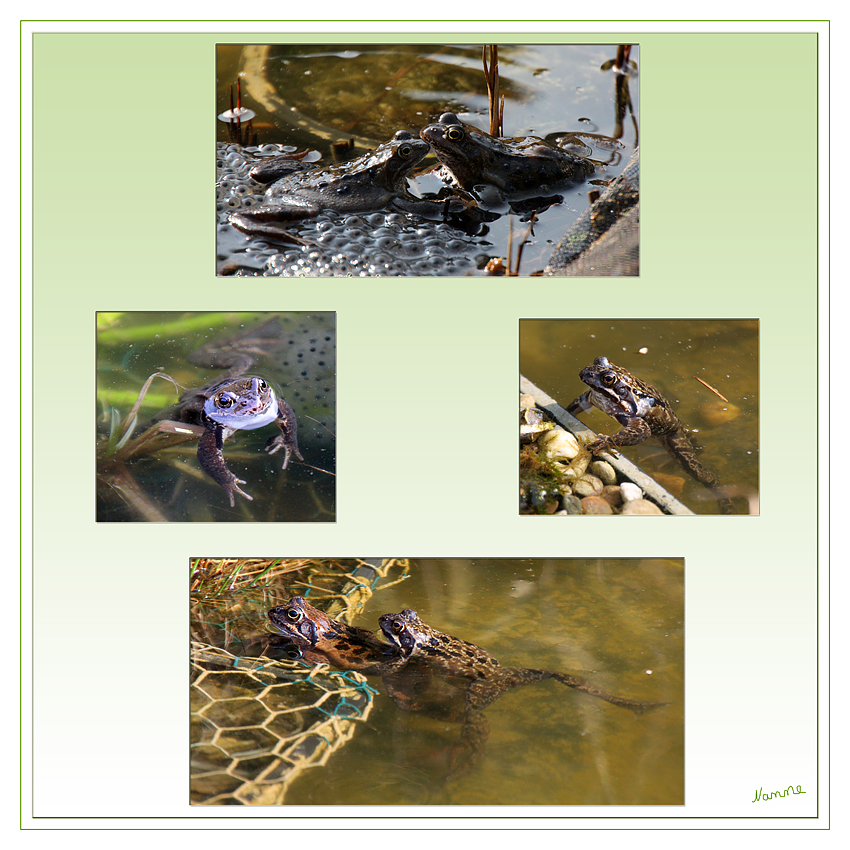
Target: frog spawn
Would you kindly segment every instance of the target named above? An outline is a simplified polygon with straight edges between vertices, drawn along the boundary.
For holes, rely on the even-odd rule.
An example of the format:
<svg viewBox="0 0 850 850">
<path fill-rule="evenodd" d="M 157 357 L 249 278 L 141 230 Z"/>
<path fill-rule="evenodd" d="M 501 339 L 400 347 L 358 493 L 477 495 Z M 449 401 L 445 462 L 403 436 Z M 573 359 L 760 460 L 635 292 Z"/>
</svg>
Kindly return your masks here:
<svg viewBox="0 0 850 850">
<path fill-rule="evenodd" d="M 468 236 L 446 224 L 396 212 L 374 212 L 357 215 L 325 210 L 316 218 L 290 223 L 286 231 L 309 244 L 273 245 L 259 238 L 247 239 L 228 222 L 233 212 L 262 204 L 268 187 L 250 177 L 251 168 L 260 160 L 281 154 L 283 148 L 276 145 L 243 148 L 234 144 L 217 143 L 217 246 L 219 274 L 282 276 L 351 276 L 356 277 L 461 275 L 473 272 L 492 253 L 493 245 L 484 239 Z"/>
</svg>

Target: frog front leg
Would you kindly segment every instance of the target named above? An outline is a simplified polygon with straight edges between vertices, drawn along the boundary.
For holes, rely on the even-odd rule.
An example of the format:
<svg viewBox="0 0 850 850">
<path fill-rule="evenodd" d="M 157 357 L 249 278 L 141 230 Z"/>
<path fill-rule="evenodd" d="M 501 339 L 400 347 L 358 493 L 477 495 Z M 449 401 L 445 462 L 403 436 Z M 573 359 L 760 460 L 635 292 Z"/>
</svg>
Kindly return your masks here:
<svg viewBox="0 0 850 850">
<path fill-rule="evenodd" d="M 265 450 L 271 455 L 283 448 L 285 453 L 282 468 L 285 470 L 293 453 L 300 460 L 304 461 L 298 449 L 297 438 L 297 424 L 294 412 L 287 402 L 282 399 L 277 399 L 278 407 L 278 415 L 276 421 L 281 433 L 274 436 L 267 443 Z"/>
<path fill-rule="evenodd" d="M 231 507 L 235 506 L 234 493 L 238 493 L 247 499 L 252 501 L 252 496 L 241 490 L 238 485 L 246 482 L 236 477 L 227 467 L 222 453 L 223 437 L 223 427 L 213 423 L 211 427 L 208 423 L 207 429 L 200 439 L 198 445 L 197 456 L 202 467 L 225 491 L 229 498 Z"/>
<path fill-rule="evenodd" d="M 590 391 L 586 391 L 567 406 L 566 410 L 575 417 L 579 412 L 592 410 L 593 405 L 590 399 Z"/>
<path fill-rule="evenodd" d="M 651 427 L 644 419 L 637 417 L 619 420 L 624 427 L 613 435 L 602 435 L 587 445 L 587 449 L 594 455 L 598 454 L 602 451 L 609 451 L 617 455 L 617 447 L 636 445 L 641 443 L 651 436 Z"/>
</svg>

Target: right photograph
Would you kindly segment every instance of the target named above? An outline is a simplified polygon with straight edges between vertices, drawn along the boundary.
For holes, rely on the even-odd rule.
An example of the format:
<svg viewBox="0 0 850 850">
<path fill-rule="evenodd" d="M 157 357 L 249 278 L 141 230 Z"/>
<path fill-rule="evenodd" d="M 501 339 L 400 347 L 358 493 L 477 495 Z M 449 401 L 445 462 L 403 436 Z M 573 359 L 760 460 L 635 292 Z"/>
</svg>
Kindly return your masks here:
<svg viewBox="0 0 850 850">
<path fill-rule="evenodd" d="M 757 515 L 759 511 L 759 324 L 757 319 L 606 320 L 602 319 L 521 319 L 520 330 L 520 513 L 539 515 Z"/>
</svg>

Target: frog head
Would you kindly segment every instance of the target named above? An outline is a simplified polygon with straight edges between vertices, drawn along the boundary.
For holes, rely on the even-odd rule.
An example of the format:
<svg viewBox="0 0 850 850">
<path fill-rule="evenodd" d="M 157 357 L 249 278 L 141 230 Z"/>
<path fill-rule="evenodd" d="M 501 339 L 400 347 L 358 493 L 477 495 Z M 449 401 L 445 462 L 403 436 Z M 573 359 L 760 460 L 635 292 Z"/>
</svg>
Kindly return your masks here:
<svg viewBox="0 0 850 850">
<path fill-rule="evenodd" d="M 279 633 L 294 640 L 299 646 L 303 646 L 305 641 L 307 645 L 313 647 L 323 638 L 329 634 L 336 634 L 332 620 L 325 614 L 312 606 L 302 597 L 297 596 L 292 598 L 282 605 L 270 609 L 267 614 L 270 625 Z"/>
<path fill-rule="evenodd" d="M 633 376 L 627 371 L 613 364 L 605 356 L 596 358 L 592 364 L 581 370 L 579 377 L 591 390 L 591 399 L 594 405 L 610 416 L 621 421 L 621 417 L 643 417 L 658 403 L 657 392 L 651 387 Z"/>
<path fill-rule="evenodd" d="M 391 643 L 399 648 L 406 657 L 415 654 L 416 650 L 430 641 L 434 632 L 420 619 L 415 611 L 411 609 L 405 609 L 397 614 L 384 614 L 379 619 L 379 625 L 384 635 Z"/>
<path fill-rule="evenodd" d="M 274 422 L 278 416 L 277 398 L 274 390 L 263 378 L 247 376 L 235 380 L 219 383 L 210 389 L 204 403 L 204 413 L 214 422 L 227 428 L 247 430 L 259 428 Z"/>
</svg>

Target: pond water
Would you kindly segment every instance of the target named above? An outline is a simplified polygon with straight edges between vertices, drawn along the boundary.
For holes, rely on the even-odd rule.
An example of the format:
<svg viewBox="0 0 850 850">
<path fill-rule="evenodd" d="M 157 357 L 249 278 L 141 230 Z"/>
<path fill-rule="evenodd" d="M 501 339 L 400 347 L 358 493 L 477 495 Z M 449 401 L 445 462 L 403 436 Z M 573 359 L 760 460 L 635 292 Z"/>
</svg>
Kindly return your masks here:
<svg viewBox="0 0 850 850">
<path fill-rule="evenodd" d="M 414 559 L 409 580 L 376 592 L 355 624 L 375 631 L 379 614 L 412 607 L 432 626 L 485 648 L 504 665 L 535 667 L 574 674 L 614 694 L 648 702 L 670 703 L 640 716 L 549 680 L 513 689 L 485 710 L 491 729 L 483 761 L 466 774 L 445 780 L 445 754 L 459 739 L 459 726 L 419 714 L 400 711 L 373 677 L 369 681 L 379 690 L 368 722 L 323 769 L 310 771 L 294 781 L 284 802 L 291 805 L 683 805 L 684 793 L 684 562 L 676 559 L 530 559 Z"/>
<path fill-rule="evenodd" d="M 486 131 L 489 127 L 486 86 L 479 45 L 220 45 L 217 68 L 217 113 L 229 109 L 231 85 L 241 78 L 243 104 L 258 113 L 253 120 L 259 145 L 272 143 L 319 150 L 324 164 L 332 163 L 331 142 L 353 138 L 357 154 L 373 148 L 403 129 L 415 134 L 446 111 L 455 111 L 463 121 Z M 559 192 L 564 200 L 541 214 L 524 249 L 521 274 L 543 269 L 555 245 L 588 205 L 587 193 L 594 182 L 606 183 L 622 171 L 638 143 L 639 89 L 637 75 L 639 48 L 633 44 L 630 59 L 634 72 L 618 90 L 610 64 L 617 54 L 616 45 L 499 45 L 500 90 L 505 97 L 504 136 L 555 136 L 568 132 L 597 133 L 617 141 L 593 146 L 592 157 L 603 164 L 590 181 Z M 507 256 L 511 219 L 517 244 L 528 226 L 515 215 L 503 214 L 470 244 L 456 246 L 457 256 L 426 256 L 406 273 L 431 274 L 473 273 L 483 256 Z M 219 216 L 219 262 L 257 267 L 257 256 L 271 253 L 262 242 L 237 232 Z M 437 191 L 439 181 L 426 177 L 414 182 L 414 192 Z M 226 124 L 218 122 L 218 141 L 227 141 Z M 420 228 L 408 231 L 411 238 L 426 239 Z M 317 238 L 310 225 L 306 224 L 305 238 Z M 432 155 L 423 163 L 429 171 L 436 162 Z M 300 232 L 298 224 L 287 226 L 293 232 Z"/>
<path fill-rule="evenodd" d="M 335 313 L 156 313 L 98 314 L 97 361 L 98 521 L 334 521 L 335 512 Z M 298 442 L 304 462 L 293 457 L 283 472 L 281 451 L 271 457 L 263 451 L 267 440 L 279 431 L 275 425 L 239 432 L 222 447 L 225 461 L 254 501 L 239 497 L 232 508 L 224 491 L 198 465 L 196 440 L 166 447 L 116 463 L 116 432 L 150 374 L 165 372 L 183 388 L 202 386 L 224 371 L 193 365 L 187 357 L 203 345 L 251 330 L 276 317 L 280 328 L 277 340 L 264 341 L 249 372 L 267 379 L 294 409 L 298 427 Z M 177 402 L 179 393 L 169 381 L 155 378 L 139 412 L 134 437 L 149 427 L 154 416 Z"/>
<path fill-rule="evenodd" d="M 520 324 L 520 372 L 565 407 L 588 388 L 578 378 L 579 371 L 601 355 L 658 388 L 704 449 L 699 455 L 700 462 L 715 472 L 723 485 L 742 499 L 735 506 L 746 511 L 743 499 L 749 499 L 750 513 L 758 513 L 759 467 L 759 340 L 757 320 L 521 320 Z M 696 513 L 717 513 L 717 503 L 706 488 L 682 471 L 656 440 L 650 439 L 640 445 L 624 448 L 623 453 L 647 472 L 685 478 L 681 500 Z M 596 408 L 578 416 L 590 428 L 602 434 L 613 434 L 620 426 Z M 693 376 L 713 386 L 732 404 L 725 404 Z"/>
</svg>

